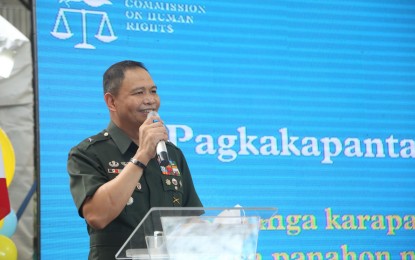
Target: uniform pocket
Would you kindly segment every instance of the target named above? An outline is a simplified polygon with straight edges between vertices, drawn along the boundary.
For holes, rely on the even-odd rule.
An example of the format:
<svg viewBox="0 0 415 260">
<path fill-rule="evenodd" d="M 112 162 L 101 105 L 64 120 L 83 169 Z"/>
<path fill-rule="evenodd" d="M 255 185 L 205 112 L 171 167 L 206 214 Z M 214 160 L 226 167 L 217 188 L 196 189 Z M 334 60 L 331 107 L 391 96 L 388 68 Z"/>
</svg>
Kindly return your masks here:
<svg viewBox="0 0 415 260">
<path fill-rule="evenodd" d="M 163 175 L 162 174 L 162 179 L 164 191 L 170 191 L 183 193 L 183 185 L 181 176 Z"/>
<path fill-rule="evenodd" d="M 171 199 L 173 207 L 174 206 L 182 206 L 183 196 L 183 185 L 181 176 L 163 175 L 162 174 L 161 178 L 164 191 L 169 198 Z"/>
</svg>

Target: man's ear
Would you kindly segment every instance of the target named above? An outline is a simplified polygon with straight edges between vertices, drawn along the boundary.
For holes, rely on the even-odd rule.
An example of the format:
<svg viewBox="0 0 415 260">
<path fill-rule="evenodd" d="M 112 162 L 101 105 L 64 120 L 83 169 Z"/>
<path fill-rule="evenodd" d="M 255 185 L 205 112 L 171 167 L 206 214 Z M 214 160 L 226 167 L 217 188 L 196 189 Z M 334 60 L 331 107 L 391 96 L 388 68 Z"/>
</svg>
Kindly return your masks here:
<svg viewBox="0 0 415 260">
<path fill-rule="evenodd" d="M 110 111 L 116 111 L 115 100 L 114 96 L 110 93 L 108 92 L 104 94 L 104 99 L 107 106 Z"/>
</svg>

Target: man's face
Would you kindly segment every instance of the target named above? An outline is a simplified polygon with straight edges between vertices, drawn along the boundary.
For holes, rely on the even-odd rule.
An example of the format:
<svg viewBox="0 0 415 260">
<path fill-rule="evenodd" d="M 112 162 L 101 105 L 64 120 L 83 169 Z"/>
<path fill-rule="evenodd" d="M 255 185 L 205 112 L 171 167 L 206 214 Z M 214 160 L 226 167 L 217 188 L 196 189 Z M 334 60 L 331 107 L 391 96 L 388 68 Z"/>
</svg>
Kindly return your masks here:
<svg viewBox="0 0 415 260">
<path fill-rule="evenodd" d="M 160 101 L 155 84 L 147 71 L 140 68 L 136 68 L 125 71 L 125 76 L 117 96 L 114 97 L 116 110 L 115 113 L 119 123 L 123 128 L 138 127 L 145 121 L 150 110 L 158 110 L 160 105 Z"/>
</svg>

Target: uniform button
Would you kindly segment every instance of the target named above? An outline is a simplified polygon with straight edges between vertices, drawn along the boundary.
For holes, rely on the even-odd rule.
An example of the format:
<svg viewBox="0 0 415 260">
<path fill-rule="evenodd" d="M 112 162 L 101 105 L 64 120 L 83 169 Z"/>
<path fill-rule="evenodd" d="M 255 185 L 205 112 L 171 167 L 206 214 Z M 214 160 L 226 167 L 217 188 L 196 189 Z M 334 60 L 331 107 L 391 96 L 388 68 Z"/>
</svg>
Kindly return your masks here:
<svg viewBox="0 0 415 260">
<path fill-rule="evenodd" d="M 127 203 L 127 206 L 131 205 L 132 203 L 133 205 L 134 199 L 131 197 L 130 197 Z"/>
<path fill-rule="evenodd" d="M 104 136 L 108 136 L 109 135 L 107 131 L 106 133 L 105 131 Z"/>
</svg>

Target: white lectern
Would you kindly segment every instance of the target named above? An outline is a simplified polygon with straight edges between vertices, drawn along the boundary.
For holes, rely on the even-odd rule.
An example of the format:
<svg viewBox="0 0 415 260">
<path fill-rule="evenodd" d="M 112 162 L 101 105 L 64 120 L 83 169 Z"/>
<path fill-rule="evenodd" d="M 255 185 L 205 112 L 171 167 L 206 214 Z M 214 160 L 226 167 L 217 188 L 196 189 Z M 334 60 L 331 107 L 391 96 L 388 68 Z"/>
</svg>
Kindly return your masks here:
<svg viewBox="0 0 415 260">
<path fill-rule="evenodd" d="M 255 260 L 259 233 L 262 224 L 270 219 L 277 210 L 276 208 L 244 208 L 240 207 L 228 208 L 181 208 L 174 207 L 170 208 L 153 208 L 149 211 L 117 253 L 115 259 L 172 259 L 176 260 L 181 259 L 223 260 L 244 259 Z"/>
</svg>

